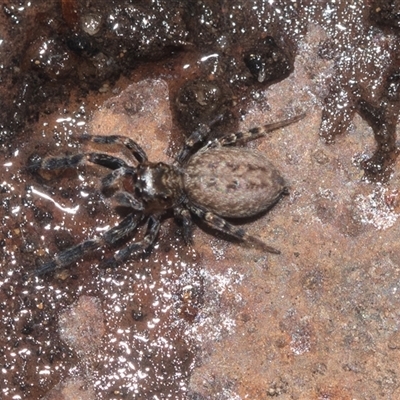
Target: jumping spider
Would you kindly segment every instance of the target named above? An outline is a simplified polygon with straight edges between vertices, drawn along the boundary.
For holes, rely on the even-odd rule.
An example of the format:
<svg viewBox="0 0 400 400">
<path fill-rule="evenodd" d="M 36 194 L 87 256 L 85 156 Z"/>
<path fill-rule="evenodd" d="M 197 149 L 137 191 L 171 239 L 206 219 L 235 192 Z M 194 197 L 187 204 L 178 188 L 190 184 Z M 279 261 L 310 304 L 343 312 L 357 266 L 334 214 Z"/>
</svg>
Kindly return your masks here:
<svg viewBox="0 0 400 400">
<path fill-rule="evenodd" d="M 193 148 L 205 141 L 210 129 L 203 126 L 189 136 L 175 163 L 170 165 L 161 162 L 157 163 L 149 162 L 143 149 L 131 139 L 123 136 L 98 136 L 86 135 L 81 138 L 101 145 L 116 144 L 126 147 L 135 160 L 136 166 L 128 165 L 124 160 L 104 153 L 92 152 L 54 158 L 45 158 L 31 166 L 37 170 L 53 171 L 74 168 L 89 162 L 108 168 L 113 171 L 102 179 L 102 189 L 113 193 L 113 198 L 117 205 L 129 209 L 129 214 L 116 226 L 107 231 L 101 236 L 89 239 L 57 254 L 52 260 L 41 265 L 35 274 L 42 275 L 75 262 L 89 251 L 93 251 L 104 245 L 113 245 L 134 231 L 142 221 L 147 220 L 147 227 L 144 237 L 141 241 L 128 243 L 125 247 L 117 251 L 107 263 L 112 267 L 128 259 L 132 254 L 146 251 L 155 242 L 160 226 L 161 217 L 172 208 L 175 217 L 182 221 L 183 236 L 187 244 L 191 242 L 191 214 L 198 217 L 211 227 L 240 240 L 251 242 L 259 246 L 265 251 L 278 254 L 279 251 L 267 245 L 259 239 L 250 235 L 243 229 L 228 222 L 223 218 L 240 218 L 254 216 L 268 209 L 277 202 L 283 193 L 287 190 L 283 179 L 264 154 L 251 149 L 230 147 L 239 141 L 243 143 L 258 138 L 273 130 L 289 125 L 303 118 L 303 114 L 279 122 L 228 135 L 209 141 L 195 153 Z M 132 190 L 126 190 L 122 184 L 128 179 Z"/>
</svg>

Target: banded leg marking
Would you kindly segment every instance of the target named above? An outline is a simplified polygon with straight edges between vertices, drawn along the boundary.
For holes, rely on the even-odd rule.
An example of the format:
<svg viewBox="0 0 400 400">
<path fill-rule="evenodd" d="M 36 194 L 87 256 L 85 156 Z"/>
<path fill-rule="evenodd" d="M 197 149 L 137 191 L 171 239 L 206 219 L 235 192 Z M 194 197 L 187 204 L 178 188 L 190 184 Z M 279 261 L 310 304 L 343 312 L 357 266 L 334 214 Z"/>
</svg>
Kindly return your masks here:
<svg viewBox="0 0 400 400">
<path fill-rule="evenodd" d="M 108 230 L 101 236 L 86 240 L 72 247 L 58 253 L 54 258 L 54 259 L 40 266 L 36 271 L 36 276 L 41 276 L 51 272 L 57 269 L 65 267 L 77 261 L 87 253 L 95 250 L 106 244 L 112 245 L 133 231 L 137 226 L 142 217 L 141 214 L 130 214 L 125 218 L 116 226 Z"/>
<path fill-rule="evenodd" d="M 206 224 L 215 229 L 226 234 L 242 241 L 248 242 L 260 247 L 265 251 L 276 254 L 280 254 L 280 251 L 264 243 L 262 240 L 247 233 L 243 228 L 237 227 L 228 222 L 224 219 L 213 213 L 205 210 L 199 207 L 192 204 L 187 204 L 188 208 L 196 215 L 203 220 Z"/>
</svg>

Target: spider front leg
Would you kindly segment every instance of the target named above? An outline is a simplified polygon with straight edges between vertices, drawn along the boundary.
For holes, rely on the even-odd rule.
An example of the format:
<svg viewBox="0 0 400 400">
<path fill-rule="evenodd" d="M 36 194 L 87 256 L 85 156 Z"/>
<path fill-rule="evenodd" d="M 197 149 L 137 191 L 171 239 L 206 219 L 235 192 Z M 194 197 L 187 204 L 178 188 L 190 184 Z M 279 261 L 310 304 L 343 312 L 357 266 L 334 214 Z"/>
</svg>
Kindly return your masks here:
<svg viewBox="0 0 400 400">
<path fill-rule="evenodd" d="M 33 171 L 43 170 L 52 171 L 75 168 L 79 166 L 89 163 L 97 164 L 113 170 L 125 167 L 130 167 L 127 163 L 118 157 L 112 156 L 108 154 L 99 152 L 86 152 L 69 156 L 57 157 L 48 157 L 41 159 L 32 160 L 28 168 Z M 90 141 L 101 146 L 108 145 L 112 145 L 116 144 L 127 148 L 133 156 L 137 162 L 141 163 L 147 161 L 147 156 L 143 149 L 134 141 L 128 137 L 117 135 L 106 136 L 90 135 L 84 135 L 78 138 L 83 141 Z"/>
<path fill-rule="evenodd" d="M 144 211 L 145 207 L 143 203 L 139 200 L 135 198 L 132 194 L 126 191 L 118 191 L 113 195 L 112 199 L 115 203 L 116 206 L 118 206 L 132 209 L 136 211 L 140 212 Z"/>
<path fill-rule="evenodd" d="M 43 264 L 36 271 L 36 276 L 41 276 L 67 266 L 77 261 L 89 252 L 91 252 L 99 248 L 105 244 L 112 245 L 135 229 L 142 218 L 142 214 L 130 214 L 125 218 L 116 226 L 107 231 L 101 236 L 86 240 L 83 242 L 61 252 L 56 255 L 53 260 Z"/>
<path fill-rule="evenodd" d="M 136 168 L 130 167 L 123 167 L 115 170 L 104 178 L 102 180 L 102 191 L 105 192 L 109 191 L 114 191 L 112 198 L 112 199 L 116 204 L 116 206 L 127 207 L 139 212 L 143 211 L 145 207 L 142 201 L 138 200 L 134 195 L 129 192 L 125 190 L 119 190 L 115 191 L 114 190 L 118 187 L 117 184 L 124 178 L 128 176 L 136 180 L 137 174 Z"/>
<path fill-rule="evenodd" d="M 106 136 L 96 135 L 91 135 L 87 134 L 80 137 L 81 140 L 90 141 L 96 144 L 105 145 L 112 145 L 116 144 L 120 146 L 126 147 L 139 163 L 147 161 L 147 156 L 145 152 L 138 143 L 137 143 L 130 138 L 120 135 L 110 135 Z"/>
<path fill-rule="evenodd" d="M 136 179 L 137 173 L 137 169 L 133 167 L 125 166 L 115 170 L 107 175 L 102 179 L 102 190 L 105 191 L 115 188 L 120 181 L 127 176 L 131 177 L 132 179 Z"/>
<path fill-rule="evenodd" d="M 40 160 L 33 160 L 28 167 L 31 170 L 36 172 L 40 170 L 47 171 L 53 171 L 71 169 L 89 163 L 97 164 L 113 170 L 125 167 L 129 169 L 129 165 L 121 159 L 107 154 L 91 152 L 92 153 L 81 153 L 69 156 L 55 157 L 47 157 Z"/>
<path fill-rule="evenodd" d="M 195 205 L 190 203 L 186 205 L 190 211 L 204 221 L 208 225 L 212 228 L 217 230 L 242 241 L 252 243 L 267 252 L 276 254 L 280 254 L 280 251 L 272 247 L 267 245 L 259 239 L 253 236 L 248 234 L 243 228 L 239 228 L 231 224 L 224 219 L 215 214 Z"/>
</svg>

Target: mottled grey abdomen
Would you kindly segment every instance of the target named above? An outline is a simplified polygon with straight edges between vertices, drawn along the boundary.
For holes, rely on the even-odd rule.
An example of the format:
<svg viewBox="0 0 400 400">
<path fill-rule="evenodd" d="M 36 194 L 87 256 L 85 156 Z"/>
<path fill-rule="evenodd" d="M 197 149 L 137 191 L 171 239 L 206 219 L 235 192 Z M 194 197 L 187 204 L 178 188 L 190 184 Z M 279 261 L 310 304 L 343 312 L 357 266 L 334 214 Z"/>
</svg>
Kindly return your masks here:
<svg viewBox="0 0 400 400">
<path fill-rule="evenodd" d="M 235 218 L 252 216 L 266 210 L 278 200 L 285 188 L 285 184 L 283 179 L 275 168 L 262 153 L 249 149 L 225 147 L 217 147 L 196 153 L 188 162 L 184 175 L 184 186 L 187 196 L 193 203 L 203 207 L 223 217 L 230 217 Z"/>
</svg>

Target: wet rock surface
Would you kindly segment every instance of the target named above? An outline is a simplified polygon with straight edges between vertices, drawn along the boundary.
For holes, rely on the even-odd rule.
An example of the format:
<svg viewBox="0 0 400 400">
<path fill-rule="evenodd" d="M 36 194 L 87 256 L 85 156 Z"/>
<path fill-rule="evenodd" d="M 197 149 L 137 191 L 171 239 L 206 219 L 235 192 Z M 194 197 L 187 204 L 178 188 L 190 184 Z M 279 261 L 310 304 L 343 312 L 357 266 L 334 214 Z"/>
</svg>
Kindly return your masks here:
<svg viewBox="0 0 400 400">
<path fill-rule="evenodd" d="M 100 399 L 270 399 L 354 399 L 399 398 L 399 253 L 399 175 L 396 161 L 399 103 L 399 38 L 397 2 L 339 4 L 328 2 L 273 2 L 157 1 L 151 2 L 9 1 L 2 5 L 0 17 L 0 131 L 2 179 L 0 183 L 0 347 L 1 399 L 95 398 Z M 181 235 L 182 227 L 166 215 L 154 250 L 115 269 L 101 269 L 100 263 L 119 248 L 105 248 L 87 255 L 70 267 L 38 279 L 33 271 L 53 255 L 116 224 L 121 216 L 100 191 L 99 182 L 106 172 L 99 166 L 80 167 L 75 171 L 41 174 L 29 168 L 32 161 L 48 156 L 74 154 L 87 150 L 78 137 L 82 134 L 125 134 L 141 144 L 152 161 L 172 162 L 192 130 L 210 131 L 212 137 L 284 119 L 306 110 L 305 119 L 247 145 L 268 155 L 288 183 L 290 192 L 268 214 L 241 222 L 248 231 L 281 251 L 281 255 L 268 255 L 203 227 L 196 227 L 193 247 L 186 246 Z M 144 234 L 141 226 L 131 239 L 140 240 Z M 123 157 L 119 149 L 110 149 Z"/>
</svg>

